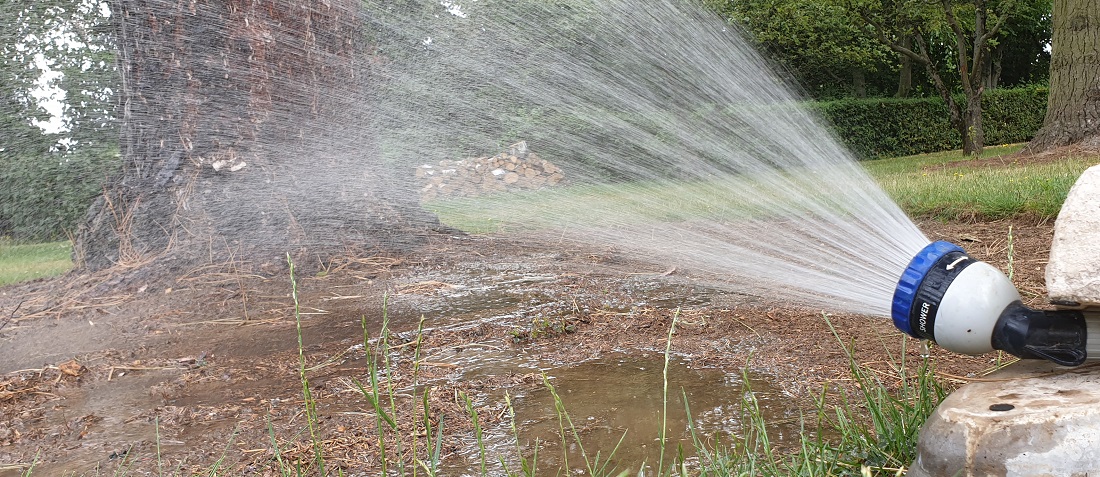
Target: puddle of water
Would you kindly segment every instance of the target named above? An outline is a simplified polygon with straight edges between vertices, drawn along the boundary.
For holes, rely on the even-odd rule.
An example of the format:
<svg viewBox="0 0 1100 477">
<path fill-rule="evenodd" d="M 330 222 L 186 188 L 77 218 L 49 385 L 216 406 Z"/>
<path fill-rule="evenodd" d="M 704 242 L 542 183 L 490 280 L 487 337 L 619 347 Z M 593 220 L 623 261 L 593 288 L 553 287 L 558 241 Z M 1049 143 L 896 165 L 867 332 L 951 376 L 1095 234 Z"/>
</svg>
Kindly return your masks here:
<svg viewBox="0 0 1100 477">
<path fill-rule="evenodd" d="M 620 289 L 611 291 L 566 289 L 571 295 L 556 294 L 548 291 L 557 288 L 546 284 L 561 278 L 520 270 L 478 270 L 451 273 L 435 277 L 426 283 L 445 283 L 449 285 L 422 293 L 399 294 L 391 297 L 388 308 L 392 323 L 414 325 L 423 314 L 428 328 L 477 326 L 482 323 L 522 327 L 537 319 L 544 317 L 554 319 L 573 313 L 576 306 L 577 293 L 598 299 L 601 308 L 624 311 L 639 307 L 654 306 L 668 308 L 710 306 L 717 293 L 713 288 L 663 277 L 648 277 L 632 279 Z"/>
<path fill-rule="evenodd" d="M 573 366 L 546 371 L 580 437 L 579 446 L 567 424 L 564 453 L 561 435 L 562 424 L 551 392 L 543 387 L 513 399 L 520 444 L 525 457 L 530 458 L 539 441 L 538 475 L 558 475 L 566 457 L 573 473 L 585 470 L 582 449 L 591 460 L 598 451 L 603 459 L 618 446 L 610 467 L 636 474 L 643 462 L 651 472 L 659 460 L 663 400 L 663 355 L 649 358 L 623 357 L 600 359 Z M 682 359 L 674 359 L 669 363 L 668 410 L 665 456 L 666 465 L 673 461 L 681 444 L 688 457 L 695 453 L 683 397 L 686 395 L 698 437 L 712 446 L 715 440 L 729 444 L 732 436 L 740 436 L 743 430 L 741 405 L 745 392 L 740 376 L 713 369 L 692 369 Z M 792 409 L 783 395 L 770 386 L 765 376 L 750 375 L 751 387 L 766 422 L 780 424 L 769 427 L 769 436 L 775 445 L 796 444 L 800 432 L 796 409 Z M 487 437 L 489 455 L 493 460 L 499 455 L 516 456 L 516 436 L 505 426 L 494 430 Z M 473 467 L 455 470 L 475 474 L 477 454 L 466 455 Z"/>
<path fill-rule="evenodd" d="M 155 408 L 159 403 L 159 398 L 150 394 L 149 389 L 156 384 L 174 378 L 178 372 L 174 370 L 153 370 L 145 372 L 121 375 L 110 381 L 98 381 L 66 392 L 63 400 L 49 408 L 43 422 L 62 423 L 49 432 L 74 434 L 79 433 L 80 437 L 65 442 L 64 458 L 40 462 L 34 469 L 34 475 L 97 475 L 98 469 L 114 469 L 123 463 L 122 457 L 133 447 L 140 447 L 156 439 L 156 428 L 146 419 L 141 417 L 142 411 Z"/>
<path fill-rule="evenodd" d="M 522 375 L 541 372 L 548 364 L 539 362 L 538 357 L 531 355 L 527 350 L 487 345 L 475 344 L 457 349 L 444 349 L 424 360 L 429 361 L 435 360 L 453 364 L 461 371 L 461 379 L 466 380 L 513 375 Z"/>
<path fill-rule="evenodd" d="M 598 450 L 603 458 L 618 446 L 612 466 L 635 474 L 644 462 L 652 470 L 659 460 L 663 399 L 663 356 L 656 353 L 644 358 L 623 355 L 562 367 L 529 355 L 522 349 L 496 346 L 492 343 L 473 343 L 462 348 L 438 350 L 428 359 L 457 365 L 466 380 L 512 374 L 547 373 L 562 399 L 582 442 L 578 446 L 570 432 L 563 448 L 559 418 L 551 392 L 542 387 L 514 397 L 519 442 L 525 457 L 530 457 L 539 441 L 539 475 L 558 475 L 567 457 L 572 473 L 584 468 L 581 446 L 591 459 Z M 427 327 L 464 327 L 487 323 L 521 328 L 541 316 L 560 316 L 572 312 L 573 297 L 550 293 L 546 282 L 559 279 L 521 268 L 501 270 L 452 270 L 429 281 L 451 285 L 432 290 L 390 297 L 390 321 L 414 323 L 424 314 Z M 688 456 L 695 453 L 684 402 L 685 393 L 699 438 L 711 446 L 714 442 L 729 443 L 743 432 L 742 407 L 745 391 L 740 373 L 711 369 L 693 369 L 682 359 L 673 359 L 669 370 L 667 434 L 665 448 L 665 464 L 672 462 L 681 445 Z M 629 308 L 656 305 L 665 308 L 711 306 L 719 294 L 713 288 L 664 277 L 638 277 L 609 294 L 596 290 L 571 290 L 578 293 L 598 293 L 603 306 Z M 797 410 L 786 396 L 769 385 L 767 376 L 750 374 L 751 385 L 774 445 L 797 444 L 800 432 Z M 491 466 L 499 471 L 498 455 L 515 462 L 517 439 L 509 426 L 486 430 L 485 438 Z M 476 443 L 463 444 L 465 460 L 446 470 L 448 475 L 479 474 Z"/>
<path fill-rule="evenodd" d="M 463 322 L 473 318 L 484 318 L 488 316 L 509 315 L 521 310 L 529 311 L 555 299 L 545 294 L 545 283 L 556 280 L 554 276 L 508 272 L 477 271 L 472 273 L 450 274 L 436 278 L 431 282 L 447 284 L 436 289 L 421 293 L 399 294 L 391 297 L 391 304 L 398 308 L 408 307 L 413 312 L 445 324 Z M 409 287 L 416 288 L 414 283 Z"/>
</svg>

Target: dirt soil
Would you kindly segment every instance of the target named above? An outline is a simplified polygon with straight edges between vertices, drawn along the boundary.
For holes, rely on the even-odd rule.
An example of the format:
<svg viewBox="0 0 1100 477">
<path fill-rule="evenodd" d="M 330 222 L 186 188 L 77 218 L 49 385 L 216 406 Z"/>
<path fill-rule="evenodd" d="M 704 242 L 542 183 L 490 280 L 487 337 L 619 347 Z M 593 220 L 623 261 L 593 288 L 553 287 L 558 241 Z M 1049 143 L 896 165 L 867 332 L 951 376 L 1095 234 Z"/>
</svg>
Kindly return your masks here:
<svg viewBox="0 0 1100 477">
<path fill-rule="evenodd" d="M 459 465 L 471 452 L 471 432 L 461 395 L 468 395 L 486 428 L 508 420 L 502 395 L 541 386 L 540 369 L 572 365 L 609 355 L 650 356 L 663 352 L 673 314 L 681 312 L 671 349 L 694 367 L 719 369 L 739 375 L 742 368 L 765 376 L 796 404 L 806 406 L 826 386 L 851 386 L 844 350 L 819 312 L 766 304 L 697 287 L 674 274 L 623 261 L 612 253 L 519 246 L 491 238 L 453 237 L 438 240 L 413 256 L 348 258 L 298 279 L 302 333 L 297 332 L 289 271 L 279 264 L 227 263 L 196 270 L 163 283 L 115 283 L 116 271 L 66 277 L 0 288 L 0 476 L 18 475 L 34 463 L 34 475 L 58 475 L 124 468 L 132 475 L 203 472 L 217 466 L 233 475 L 273 475 L 278 461 L 308 460 L 312 449 L 299 365 L 302 358 L 319 418 L 313 430 L 324 445 L 327 463 L 355 475 L 378 475 L 378 421 L 354 382 L 368 383 L 368 354 L 363 348 L 365 326 L 372 341 L 380 332 L 385 312 L 400 399 L 410 400 L 412 355 L 420 356 L 416 390 L 430 389 L 432 411 L 450 416 L 442 454 L 445 464 Z M 975 257 L 1007 269 L 1011 229 L 1014 280 L 1030 305 L 1045 305 L 1043 272 L 1054 225 L 1021 219 L 993 222 L 919 224 L 929 237 L 960 243 Z M 888 320 L 835 314 L 829 317 L 844 343 L 855 343 L 857 360 L 879 368 L 886 384 L 897 383 L 891 368 L 906 341 Z M 982 375 L 995 364 L 996 356 L 967 357 L 932 349 L 937 371 L 953 383 Z M 422 315 L 425 329 L 418 351 L 414 337 Z M 906 351 L 915 359 L 921 347 L 909 339 Z"/>
</svg>

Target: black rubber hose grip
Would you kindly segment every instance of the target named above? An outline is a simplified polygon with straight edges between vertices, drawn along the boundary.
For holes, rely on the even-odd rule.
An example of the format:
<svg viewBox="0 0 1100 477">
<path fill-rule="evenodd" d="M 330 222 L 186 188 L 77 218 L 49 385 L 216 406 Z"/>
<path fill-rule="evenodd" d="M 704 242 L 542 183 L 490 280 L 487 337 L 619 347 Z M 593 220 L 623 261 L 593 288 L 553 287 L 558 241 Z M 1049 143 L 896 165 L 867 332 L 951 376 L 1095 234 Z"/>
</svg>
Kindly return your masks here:
<svg viewBox="0 0 1100 477">
<path fill-rule="evenodd" d="M 1077 366 L 1083 364 L 1087 356 L 1086 349 L 1087 332 L 1085 319 L 1082 313 L 1068 310 L 1048 311 L 1031 309 L 1016 301 L 1008 305 L 1002 313 L 994 327 L 992 337 L 993 348 L 1007 352 L 1023 359 L 1045 359 L 1064 366 Z"/>
</svg>

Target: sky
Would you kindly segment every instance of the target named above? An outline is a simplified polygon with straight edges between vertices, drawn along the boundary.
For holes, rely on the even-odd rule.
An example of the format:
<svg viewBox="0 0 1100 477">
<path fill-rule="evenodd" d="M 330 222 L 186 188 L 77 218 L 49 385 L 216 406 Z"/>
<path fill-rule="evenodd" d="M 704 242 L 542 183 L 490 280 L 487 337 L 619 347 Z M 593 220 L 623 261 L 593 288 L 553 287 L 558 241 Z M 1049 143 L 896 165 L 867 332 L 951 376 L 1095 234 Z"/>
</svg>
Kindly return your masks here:
<svg viewBox="0 0 1100 477">
<path fill-rule="evenodd" d="M 51 116 L 50 121 L 36 121 L 32 123 L 47 133 L 57 133 L 65 130 L 63 115 L 64 109 L 65 92 L 55 85 L 55 81 L 61 79 L 62 73 L 51 68 L 49 63 L 42 54 L 38 54 L 35 58 L 35 65 L 43 72 L 35 83 L 35 88 L 31 93 L 40 106 L 44 108 Z"/>
<path fill-rule="evenodd" d="M 63 75 L 60 71 L 54 70 L 50 61 L 43 54 L 36 54 L 34 64 L 42 73 L 35 83 L 35 88 L 30 92 L 40 106 L 50 114 L 50 121 L 33 121 L 34 125 L 40 127 L 45 133 L 58 133 L 66 130 L 64 122 L 65 102 L 65 92 L 55 85 Z M 75 35 L 67 27 L 62 26 L 51 32 L 50 40 L 60 48 L 78 48 L 82 46 Z M 111 14 L 109 5 L 106 1 L 96 0 L 84 0 L 82 7 L 87 12 L 93 12 L 97 10 L 102 17 L 109 18 Z"/>
</svg>

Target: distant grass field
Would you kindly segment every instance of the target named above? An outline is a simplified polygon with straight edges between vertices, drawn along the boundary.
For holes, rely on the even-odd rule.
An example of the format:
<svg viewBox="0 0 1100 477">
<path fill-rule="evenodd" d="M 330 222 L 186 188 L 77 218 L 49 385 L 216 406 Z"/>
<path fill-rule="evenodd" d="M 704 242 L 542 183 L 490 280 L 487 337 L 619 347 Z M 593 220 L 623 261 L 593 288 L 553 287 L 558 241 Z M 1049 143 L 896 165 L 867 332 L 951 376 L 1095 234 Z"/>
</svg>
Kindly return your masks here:
<svg viewBox="0 0 1100 477">
<path fill-rule="evenodd" d="M 996 219 L 1025 215 L 1041 218 L 1055 218 L 1070 189 L 1084 170 L 1092 165 L 1100 163 L 1100 156 L 1063 157 L 1046 161 L 1018 161 L 1008 155 L 1019 151 L 1021 144 L 986 148 L 983 158 L 1005 156 L 1003 161 L 971 161 L 956 151 L 871 161 L 865 163 L 866 168 L 885 190 L 910 216 L 946 219 Z"/>
<path fill-rule="evenodd" d="M 1018 145 L 986 147 L 980 158 L 967 158 L 959 150 L 862 162 L 872 176 L 909 216 L 945 219 L 997 219 L 1016 216 L 1055 218 L 1069 190 L 1086 167 L 1100 163 L 1100 156 L 1068 157 L 1039 161 L 1009 157 L 1023 147 Z M 629 184 L 572 185 L 558 188 L 551 192 L 541 191 L 440 200 L 427 203 L 425 207 L 437 214 L 444 223 L 471 233 L 486 233 L 554 226 L 555 217 L 598 223 L 621 212 L 658 221 L 675 221 L 681 218 L 707 219 L 718 210 L 724 215 L 715 218 L 730 219 L 729 212 L 738 210 L 738 205 L 729 202 L 724 191 L 739 187 L 742 178 L 729 178 L 718 181 L 668 184 Z M 764 200 L 781 202 L 785 198 L 778 193 Z M 707 198 L 703 201 L 681 200 L 686 197 Z M 654 202 L 663 206 L 645 208 Z"/>
<path fill-rule="evenodd" d="M 72 268 L 70 241 L 35 244 L 14 244 L 0 239 L 0 286 L 11 284 L 34 279 L 59 275 Z"/>
</svg>

